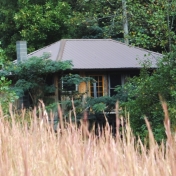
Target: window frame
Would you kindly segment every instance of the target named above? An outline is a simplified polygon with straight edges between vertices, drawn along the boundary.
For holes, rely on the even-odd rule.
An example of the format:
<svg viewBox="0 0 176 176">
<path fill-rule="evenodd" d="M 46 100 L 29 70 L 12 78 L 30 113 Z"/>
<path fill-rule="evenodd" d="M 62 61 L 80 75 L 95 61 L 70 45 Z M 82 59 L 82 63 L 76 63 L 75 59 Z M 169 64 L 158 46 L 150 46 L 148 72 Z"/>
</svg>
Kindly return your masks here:
<svg viewBox="0 0 176 176">
<path fill-rule="evenodd" d="M 62 79 L 61 83 L 61 87 L 62 93 L 69 93 L 70 94 L 75 91 L 75 92 L 79 90 L 78 89 L 79 85 L 75 84 L 73 85 L 75 85 L 75 89 L 73 90 L 65 90 L 63 89 L 64 85 L 64 81 Z"/>
<path fill-rule="evenodd" d="M 100 74 L 93 74 L 88 76 L 94 79 L 95 76 L 102 77 L 102 80 L 98 82 L 102 82 L 102 86 L 97 85 L 97 83 L 96 81 L 97 95 L 96 97 L 102 97 L 98 95 L 101 93 L 99 92 L 102 92 L 102 96 L 104 96 L 104 75 Z M 91 88 L 95 89 L 94 88 L 93 82 L 92 84 L 90 81 L 89 86 L 89 95 L 90 97 L 94 97 L 94 92 L 92 92 Z M 99 88 L 102 87 L 102 91 L 99 91 Z"/>
<path fill-rule="evenodd" d="M 125 84 L 127 80 L 127 78 L 129 78 L 131 74 L 129 73 L 109 73 L 108 76 L 108 90 L 109 96 L 114 96 L 112 95 L 111 94 L 111 90 L 113 89 L 114 91 L 115 88 L 111 88 L 111 82 L 110 75 L 120 75 L 121 79 L 121 85 L 120 83 L 121 86 Z M 135 76 L 136 74 L 135 73 L 131 76 Z"/>
<path fill-rule="evenodd" d="M 112 73 L 108 74 L 108 93 L 110 97 L 114 95 L 111 95 L 111 90 L 115 90 L 115 87 L 112 88 L 111 85 L 111 80 L 110 76 L 113 75 L 120 75 L 120 85 L 123 85 L 124 83 L 124 81 L 125 75 L 120 73 Z M 117 86 L 117 85 L 116 84 L 116 86 Z"/>
</svg>

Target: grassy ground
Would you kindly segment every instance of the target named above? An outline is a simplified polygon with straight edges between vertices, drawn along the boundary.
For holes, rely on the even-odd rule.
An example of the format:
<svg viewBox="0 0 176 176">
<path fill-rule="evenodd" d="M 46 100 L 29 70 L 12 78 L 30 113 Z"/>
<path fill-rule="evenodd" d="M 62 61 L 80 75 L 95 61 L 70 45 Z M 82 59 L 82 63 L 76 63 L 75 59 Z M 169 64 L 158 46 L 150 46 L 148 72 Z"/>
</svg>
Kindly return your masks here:
<svg viewBox="0 0 176 176">
<path fill-rule="evenodd" d="M 175 137 L 170 134 L 169 121 L 166 104 L 163 103 L 163 106 L 165 114 L 165 122 L 164 120 L 167 136 L 168 138 L 166 144 L 158 145 L 155 141 L 151 132 L 149 123 L 146 121 L 149 131 L 149 141 L 147 148 L 140 140 L 136 140 L 132 134 L 129 125 L 127 124 L 125 129 L 121 133 L 122 137 L 119 137 L 118 129 L 116 137 L 111 136 L 111 128 L 107 125 L 101 135 L 97 136 L 94 131 L 90 132 L 87 129 L 86 113 L 79 129 L 75 124 L 65 124 L 61 120 L 56 134 L 52 128 L 52 125 L 47 123 L 47 119 L 48 117 L 44 109 L 40 108 L 39 111 L 41 113 L 36 113 L 36 110 L 28 112 L 22 111 L 19 115 L 10 110 L 11 120 L 7 121 L 1 110 L 0 113 L 0 175 L 5 176 L 9 176 L 14 175 L 19 176 L 23 175 L 28 176 L 75 176 L 155 176 L 176 176 L 176 148 Z M 24 120 L 27 116 L 31 121 L 30 125 Z M 119 123 L 118 116 L 117 118 L 117 125 Z M 63 115 L 59 112 L 60 117 Z"/>
</svg>

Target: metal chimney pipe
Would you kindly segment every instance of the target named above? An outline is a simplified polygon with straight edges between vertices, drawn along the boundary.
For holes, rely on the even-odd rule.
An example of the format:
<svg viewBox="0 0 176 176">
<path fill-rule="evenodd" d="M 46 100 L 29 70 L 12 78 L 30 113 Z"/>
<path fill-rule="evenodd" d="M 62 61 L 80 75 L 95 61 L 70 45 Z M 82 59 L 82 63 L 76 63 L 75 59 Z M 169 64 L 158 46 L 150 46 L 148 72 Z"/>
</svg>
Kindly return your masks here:
<svg viewBox="0 0 176 176">
<path fill-rule="evenodd" d="M 16 44 L 17 60 L 18 63 L 23 61 L 27 59 L 27 42 L 25 41 L 17 41 Z"/>
</svg>

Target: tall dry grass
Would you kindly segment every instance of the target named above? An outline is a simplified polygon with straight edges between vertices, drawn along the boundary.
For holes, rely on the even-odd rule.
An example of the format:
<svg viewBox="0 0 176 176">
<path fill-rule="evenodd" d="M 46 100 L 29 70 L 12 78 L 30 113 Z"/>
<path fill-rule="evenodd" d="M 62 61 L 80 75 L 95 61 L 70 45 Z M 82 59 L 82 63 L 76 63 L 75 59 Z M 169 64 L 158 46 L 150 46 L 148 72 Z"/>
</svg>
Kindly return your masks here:
<svg viewBox="0 0 176 176">
<path fill-rule="evenodd" d="M 49 120 L 43 105 L 39 108 L 39 112 L 35 109 L 29 112 L 22 111 L 20 116 L 21 120 L 16 121 L 17 116 L 10 107 L 11 122 L 6 120 L 1 110 L 0 111 L 0 175 L 5 176 L 10 176 L 14 175 L 19 176 L 23 175 L 28 176 L 88 176 L 160 176 L 176 176 L 176 146 L 174 138 L 171 134 L 169 126 L 169 119 L 167 111 L 167 107 L 165 103 L 163 103 L 163 107 L 165 115 L 165 120 L 164 122 L 168 139 L 165 145 L 164 143 L 158 145 L 155 141 L 151 132 L 150 125 L 146 119 L 146 121 L 149 131 L 149 146 L 143 145 L 140 139 L 136 140 L 132 133 L 128 122 L 121 132 L 117 131 L 116 137 L 111 136 L 111 128 L 107 125 L 101 135 L 97 136 L 95 135 L 94 131 L 89 132 L 87 128 L 87 117 L 85 113 L 81 126 L 78 127 L 74 124 L 66 124 L 61 119 L 61 124 L 59 124 L 57 134 L 52 128 L 51 124 L 46 122 Z M 26 115 L 31 119 L 31 124 L 28 124 L 24 121 Z M 117 129 L 119 126 L 119 119 L 117 119 Z M 60 116 L 62 116 L 61 111 L 59 111 Z"/>
</svg>

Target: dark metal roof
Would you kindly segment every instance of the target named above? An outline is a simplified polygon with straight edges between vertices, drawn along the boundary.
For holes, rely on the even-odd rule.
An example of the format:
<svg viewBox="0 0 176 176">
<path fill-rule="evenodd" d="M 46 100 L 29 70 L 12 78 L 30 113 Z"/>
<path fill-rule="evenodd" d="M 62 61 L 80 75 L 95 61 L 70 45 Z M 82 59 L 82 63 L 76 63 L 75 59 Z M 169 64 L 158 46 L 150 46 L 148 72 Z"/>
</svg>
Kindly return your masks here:
<svg viewBox="0 0 176 176">
<path fill-rule="evenodd" d="M 149 51 L 147 50 L 132 46 L 128 46 L 125 44 L 114 40 L 108 39 L 64 39 L 36 51 L 32 53 L 28 54 L 28 57 L 37 56 L 41 56 L 45 53 L 51 53 L 50 59 L 57 61 L 58 60 L 72 60 L 74 66 L 73 69 L 106 69 L 127 68 L 142 68 L 141 63 L 147 60 L 152 63 L 151 67 L 156 67 L 156 61 L 163 56 L 158 53 Z"/>
</svg>

